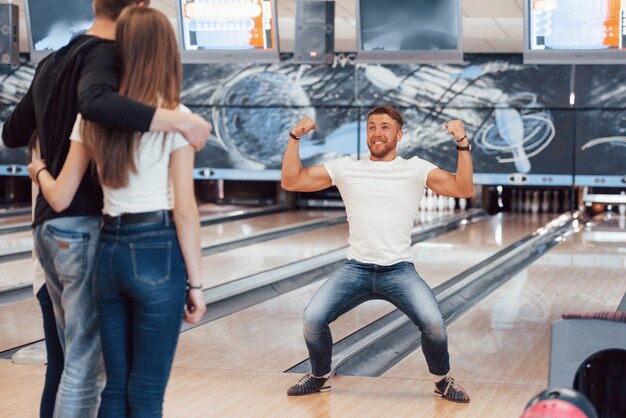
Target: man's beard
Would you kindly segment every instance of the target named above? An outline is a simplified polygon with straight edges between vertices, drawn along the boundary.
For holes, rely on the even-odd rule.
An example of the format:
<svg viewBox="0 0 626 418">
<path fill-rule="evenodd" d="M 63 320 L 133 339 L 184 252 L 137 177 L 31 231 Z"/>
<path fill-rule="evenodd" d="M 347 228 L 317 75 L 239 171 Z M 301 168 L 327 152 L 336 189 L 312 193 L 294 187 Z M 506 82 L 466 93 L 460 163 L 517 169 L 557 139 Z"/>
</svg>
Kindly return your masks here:
<svg viewBox="0 0 626 418">
<path fill-rule="evenodd" d="M 393 151 L 394 147 L 387 143 L 383 148 L 378 150 L 379 151 L 374 151 L 372 146 L 368 146 L 371 156 L 372 156 L 379 159 L 383 158 Z"/>
</svg>

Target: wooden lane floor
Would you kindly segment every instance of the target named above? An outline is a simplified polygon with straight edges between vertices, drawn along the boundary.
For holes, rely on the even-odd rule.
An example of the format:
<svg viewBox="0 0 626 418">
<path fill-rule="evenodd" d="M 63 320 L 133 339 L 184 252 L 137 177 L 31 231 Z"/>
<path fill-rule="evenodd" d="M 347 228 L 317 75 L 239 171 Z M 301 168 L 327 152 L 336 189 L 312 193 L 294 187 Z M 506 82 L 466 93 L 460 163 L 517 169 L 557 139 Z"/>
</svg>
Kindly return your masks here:
<svg viewBox="0 0 626 418">
<path fill-rule="evenodd" d="M 17 225 L 30 224 L 31 220 L 31 214 L 19 214 L 17 215 L 8 216 L 4 217 L 0 217 L 0 230 L 12 227 Z"/>
<path fill-rule="evenodd" d="M 251 218 L 217 224 L 202 226 L 201 231 L 201 246 L 205 246 L 224 243 L 233 240 L 245 238 L 281 227 L 306 223 L 322 219 L 336 217 L 346 213 L 342 210 L 299 210 L 258 216 Z M 0 262 L 0 290 L 33 282 L 30 274 L 32 270 L 30 258 L 10 261 Z M 10 252 L 19 251 L 31 251 L 33 243 L 32 231 L 23 231 L 0 236 L 0 255 Z"/>
<path fill-rule="evenodd" d="M 222 216 L 236 215 L 240 213 L 247 212 L 254 214 L 264 209 L 261 207 L 256 207 L 236 205 L 220 205 L 212 203 L 205 203 L 198 206 L 198 211 L 201 218 L 210 218 Z M 30 213 L 21 213 L 25 211 L 20 211 L 13 215 L 7 214 L 0 217 L 0 235 L 8 234 L 16 232 L 29 232 L 31 227 L 32 218 Z M 8 247 L 0 241 L 0 255 L 11 249 L 15 251 L 13 247 Z M 2 251 L 6 246 L 8 250 Z M 31 243 L 26 245 L 32 245 L 32 241 Z"/>
<path fill-rule="evenodd" d="M 255 208 L 254 206 L 240 205 L 226 205 L 211 203 L 204 203 L 198 205 L 200 216 L 215 215 L 225 214 L 229 212 L 246 210 L 248 209 Z"/>
<path fill-rule="evenodd" d="M 589 242 L 583 231 L 553 249 L 458 319 L 448 327 L 452 371 L 456 379 L 464 385 L 473 397 L 472 403 L 455 417 L 520 416 L 527 401 L 546 387 L 548 378 L 551 323 L 565 313 L 582 313 L 598 311 L 615 310 L 626 291 L 626 278 L 623 267 L 626 262 L 626 243 Z M 431 381 L 421 350 L 417 350 L 383 375 L 383 379 L 406 379 L 414 381 Z M 494 384 L 517 389 L 525 388 L 526 396 L 517 403 L 509 402 L 509 406 L 493 410 L 493 415 L 485 415 L 485 405 L 490 405 L 496 397 L 484 390 Z"/>
<path fill-rule="evenodd" d="M 419 380 L 382 378 L 338 377 L 333 380 L 333 390 L 328 393 L 296 398 L 288 397 L 284 389 L 293 384 L 294 375 L 288 373 L 198 369 L 192 368 L 175 368 L 171 375 L 164 404 L 164 417 L 169 418 L 183 417 L 194 418 L 221 417 L 229 418 L 254 417 L 314 418 L 341 417 L 412 417 L 435 416 L 439 418 L 457 417 L 463 406 L 453 405 L 431 395 L 432 383 Z M 0 393 L 0 418 L 31 417 L 38 416 L 39 400 L 43 384 L 44 366 L 14 365 L 7 360 L 0 360 L 0 382 L 8 382 Z M 520 386 L 485 384 L 475 390 L 472 395 L 492 398 L 490 405 L 482 405 L 485 418 L 494 417 L 488 413 L 501 405 L 510 403 L 519 404 L 527 401 L 527 393 Z"/>
<path fill-rule="evenodd" d="M 302 224 L 323 219 L 341 217 L 345 218 L 345 210 L 341 209 L 331 209 L 327 210 L 303 210 L 287 211 L 273 214 L 257 216 L 239 221 L 228 222 L 205 226 L 201 228 L 202 238 L 202 246 L 218 244 L 236 239 L 249 237 L 256 234 L 291 225 Z"/>
<path fill-rule="evenodd" d="M 430 386 L 417 391 L 414 383 L 408 386 L 401 380 L 382 389 L 376 379 L 337 378 L 331 402 L 318 403 L 316 396 L 295 400 L 284 396 L 285 389 L 298 379 L 299 375 L 279 373 L 308 356 L 302 336 L 301 314 L 310 297 L 320 284 L 315 283 L 303 288 L 186 332 L 181 337 L 166 401 L 166 416 L 179 416 L 183 413 L 192 416 L 322 416 L 327 407 L 335 416 L 346 416 L 346 411 L 353 411 L 355 401 L 362 402 L 363 396 L 372 396 L 371 411 L 384 411 L 390 401 L 430 398 Z M 521 217 L 503 217 L 466 226 L 463 231 L 454 231 L 430 241 L 448 244 L 469 256 L 456 258 L 457 263 L 425 263 L 420 269 L 421 274 L 434 286 L 527 234 L 539 226 L 541 221 L 530 222 Z M 334 338 L 338 340 L 392 309 L 391 305 L 382 301 L 372 301 L 358 307 L 332 324 Z M 449 247 L 422 249 L 419 244 L 414 246 L 416 253 L 425 252 L 450 251 Z M 504 231 L 501 242 L 493 238 L 501 227 Z M 368 407 L 358 409 L 362 415 L 367 416 Z M 276 408 L 277 415 L 270 413 L 269 404 Z M 398 411 L 407 412 L 406 407 L 401 407 Z M 253 388 L 262 386 L 261 393 Z M 464 241 L 463 245 L 457 245 L 457 241 Z M 207 399 L 215 401 L 209 406 Z"/>
</svg>

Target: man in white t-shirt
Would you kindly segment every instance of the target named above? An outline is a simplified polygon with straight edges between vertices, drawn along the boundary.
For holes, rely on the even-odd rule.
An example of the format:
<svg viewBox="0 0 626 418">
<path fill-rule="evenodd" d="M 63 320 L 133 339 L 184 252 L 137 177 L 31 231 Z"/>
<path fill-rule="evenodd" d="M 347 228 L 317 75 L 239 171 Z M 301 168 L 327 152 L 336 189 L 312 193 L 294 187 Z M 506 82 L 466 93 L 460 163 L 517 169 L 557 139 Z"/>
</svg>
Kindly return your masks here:
<svg viewBox="0 0 626 418">
<path fill-rule="evenodd" d="M 420 328 L 422 348 L 430 371 L 435 381 L 435 393 L 450 401 L 465 403 L 471 400 L 466 391 L 451 377 L 447 344 L 447 333 L 437 301 L 431 289 L 414 269 L 410 234 L 425 187 L 440 195 L 467 198 L 473 194 L 473 173 L 469 142 L 462 121 L 451 120 L 444 126 L 457 142 L 458 162 L 456 174 L 449 173 L 417 157 L 407 160 L 397 155 L 397 144 L 402 138 L 403 115 L 396 109 L 385 105 L 376 107 L 369 112 L 367 120 L 367 141 L 370 157 L 358 161 L 346 156 L 317 166 L 302 169 L 298 145 L 300 138 L 317 127 L 311 118 L 302 118 L 292 131 L 284 156 L 282 170 L 282 187 L 287 190 L 305 192 L 321 190 L 334 185 L 339 189 L 346 208 L 349 231 L 347 262 L 323 284 L 312 298 L 304 312 L 304 334 L 311 361 L 312 373 L 306 375 L 286 392 L 292 396 L 306 395 L 330 389 L 326 384 L 331 372 L 332 340 L 329 323 L 366 300 L 381 299 L 389 301 L 403 312 Z"/>
</svg>

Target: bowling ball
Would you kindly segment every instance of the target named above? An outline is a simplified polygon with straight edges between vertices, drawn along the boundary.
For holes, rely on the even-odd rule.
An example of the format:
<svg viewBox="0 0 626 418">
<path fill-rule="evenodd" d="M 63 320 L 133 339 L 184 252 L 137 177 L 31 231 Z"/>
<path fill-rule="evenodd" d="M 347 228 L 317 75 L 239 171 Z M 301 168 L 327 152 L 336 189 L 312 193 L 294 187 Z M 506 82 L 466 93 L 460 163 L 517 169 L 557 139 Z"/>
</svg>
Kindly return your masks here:
<svg viewBox="0 0 626 418">
<path fill-rule="evenodd" d="M 600 203 L 595 203 L 592 205 L 592 209 L 595 214 L 604 212 L 606 206 Z"/>
<path fill-rule="evenodd" d="M 597 414 L 594 407 L 588 399 L 582 394 L 572 389 L 562 388 L 546 389 L 534 397 L 530 400 L 521 418 L 597 418 Z"/>
<path fill-rule="evenodd" d="M 590 418 L 585 413 L 575 406 L 568 402 L 559 400 L 544 400 L 536 403 L 526 409 L 520 418 Z"/>
</svg>

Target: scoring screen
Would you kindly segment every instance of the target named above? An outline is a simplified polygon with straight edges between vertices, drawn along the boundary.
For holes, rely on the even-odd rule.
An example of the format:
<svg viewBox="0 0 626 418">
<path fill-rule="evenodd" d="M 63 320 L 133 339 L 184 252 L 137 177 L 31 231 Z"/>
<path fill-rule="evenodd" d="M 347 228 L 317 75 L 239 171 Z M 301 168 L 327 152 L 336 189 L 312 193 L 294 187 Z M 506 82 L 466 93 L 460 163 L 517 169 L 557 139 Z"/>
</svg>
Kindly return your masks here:
<svg viewBox="0 0 626 418">
<path fill-rule="evenodd" d="M 272 0 L 250 0 L 246 1 L 236 0 L 180 0 L 183 43 L 184 50 L 276 50 L 275 31 L 275 25 Z"/>
<path fill-rule="evenodd" d="M 626 49 L 626 1 L 622 0 L 526 0 L 529 13 L 529 33 L 530 50 L 577 50 Z"/>
</svg>

